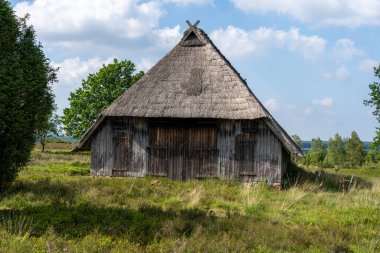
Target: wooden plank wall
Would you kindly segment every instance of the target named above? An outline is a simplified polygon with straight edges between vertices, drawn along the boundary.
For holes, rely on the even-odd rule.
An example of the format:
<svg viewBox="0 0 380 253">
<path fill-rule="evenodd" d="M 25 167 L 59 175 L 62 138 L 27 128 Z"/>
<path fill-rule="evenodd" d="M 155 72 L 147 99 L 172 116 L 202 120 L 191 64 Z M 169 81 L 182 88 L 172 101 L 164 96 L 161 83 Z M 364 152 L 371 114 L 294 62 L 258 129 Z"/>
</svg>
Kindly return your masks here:
<svg viewBox="0 0 380 253">
<path fill-rule="evenodd" d="M 288 155 L 283 149 L 281 142 L 271 130 L 264 121 L 259 120 L 257 123 L 257 131 L 254 133 L 255 137 L 255 144 L 253 152 L 254 161 L 254 171 L 251 173 L 257 175 L 253 178 L 249 179 L 255 181 L 281 182 L 282 176 L 282 172 L 286 169 L 287 161 L 284 160 Z M 220 126 L 218 136 L 218 147 L 220 155 L 219 160 L 220 165 L 219 174 L 221 178 L 230 179 L 242 179 L 239 174 L 237 163 L 235 146 L 236 136 L 243 133 L 242 126 L 242 122 L 240 121 L 221 120 L 219 126 Z"/>
<path fill-rule="evenodd" d="M 148 172 L 150 175 L 163 176 L 173 179 L 179 180 L 183 179 L 210 178 L 218 177 L 217 173 L 218 169 L 217 130 L 217 125 L 208 126 L 202 125 L 190 125 L 191 121 L 188 125 L 162 125 L 152 124 L 150 127 L 150 133 Z"/>
<path fill-rule="evenodd" d="M 91 167 L 90 174 L 98 176 L 112 176 L 112 169 L 114 165 L 114 160 L 113 152 L 114 154 L 113 131 L 111 121 L 112 120 L 108 119 L 100 126 L 99 125 L 99 130 L 95 133 L 91 143 Z"/>
<path fill-rule="evenodd" d="M 253 149 L 254 164 L 252 173 L 256 175 L 252 181 L 258 181 L 281 182 L 283 172 L 285 171 L 289 159 L 289 155 L 284 149 L 281 143 L 265 122 L 259 120 L 257 123 L 257 131 L 254 133 L 255 137 L 255 145 Z M 227 179 L 242 179 L 238 169 L 235 149 L 236 135 L 243 134 L 242 121 L 226 120 L 220 120 L 218 126 L 217 140 L 216 149 L 218 153 L 216 177 Z M 113 143 L 113 137 L 115 129 L 114 123 L 111 119 L 107 119 L 94 136 L 91 146 L 91 175 L 106 176 L 111 176 L 114 165 L 114 159 L 115 147 Z M 148 124 L 146 119 L 140 118 L 129 119 L 133 139 L 132 146 L 132 164 L 131 168 L 127 173 L 128 176 L 139 177 L 144 177 L 148 173 L 149 152 L 148 148 L 149 142 Z M 193 158 L 180 161 L 175 157 L 168 160 L 169 167 L 180 166 L 191 169 L 188 173 L 183 174 L 186 179 L 193 179 L 203 173 L 194 167 L 210 167 L 205 159 L 195 162 Z M 201 143 L 192 142 L 186 145 L 200 146 L 196 148 L 204 150 L 211 149 L 211 146 L 205 146 Z M 168 178 L 181 179 L 173 169 L 168 172 Z M 193 135 L 198 133 L 191 129 L 187 134 Z M 196 136 L 191 136 L 190 140 L 197 140 Z M 173 143 L 173 145 L 181 145 L 178 143 Z M 179 128 L 179 132 L 184 131 Z M 160 146 L 157 142 L 156 146 Z"/>
</svg>

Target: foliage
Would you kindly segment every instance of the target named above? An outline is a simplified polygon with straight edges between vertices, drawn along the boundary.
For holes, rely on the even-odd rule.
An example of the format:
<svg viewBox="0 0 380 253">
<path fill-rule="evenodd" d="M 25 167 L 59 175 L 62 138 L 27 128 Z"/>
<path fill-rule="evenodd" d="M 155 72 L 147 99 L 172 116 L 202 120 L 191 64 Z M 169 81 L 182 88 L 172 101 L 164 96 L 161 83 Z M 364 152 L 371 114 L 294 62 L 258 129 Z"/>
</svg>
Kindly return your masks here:
<svg viewBox="0 0 380 253">
<path fill-rule="evenodd" d="M 45 144 L 58 136 L 62 133 L 61 128 L 61 120 L 59 116 L 53 112 L 51 112 L 48 118 L 48 120 L 43 120 L 45 121 L 38 122 L 38 127 L 37 127 L 35 135 L 37 139 L 41 144 L 41 152 L 45 152 Z M 56 105 L 55 108 L 56 110 Z"/>
<path fill-rule="evenodd" d="M 355 131 L 351 132 L 351 136 L 347 141 L 346 147 L 347 159 L 347 165 L 351 167 L 359 166 L 363 164 L 365 160 L 366 154 L 365 148 L 362 142 Z"/>
<path fill-rule="evenodd" d="M 301 163 L 307 166 L 312 165 L 317 165 L 321 166 L 322 165 L 326 155 L 326 149 L 322 141 L 318 136 L 317 138 L 313 138 L 311 142 L 311 147 L 308 153 L 301 159 Z"/>
<path fill-rule="evenodd" d="M 0 190 L 4 188 L 4 184 L 11 182 L 15 177 L 20 169 L 28 160 L 34 144 L 35 136 L 35 131 L 39 124 L 47 120 L 47 116 L 52 112 L 54 99 L 50 85 L 56 81 L 56 69 L 51 68 L 49 60 L 44 55 L 41 44 L 36 42 L 35 32 L 32 26 L 28 26 L 26 23 L 28 17 L 21 19 L 17 18 L 8 1 L 0 0 L 0 111 Z"/>
<path fill-rule="evenodd" d="M 82 86 L 73 92 L 70 93 L 69 102 L 70 100 L 70 107 L 63 110 L 64 115 L 63 120 L 64 128 L 67 134 L 78 139 L 87 131 L 95 121 L 99 114 L 106 108 L 127 89 L 132 85 L 143 75 L 142 71 L 133 75 L 136 69 L 134 64 L 128 60 L 119 61 L 115 58 L 113 63 L 107 65 L 103 65 L 96 74 L 89 74 L 86 80 L 82 80 Z"/>
<path fill-rule="evenodd" d="M 332 138 L 329 139 L 329 140 L 327 153 L 325 158 L 325 162 L 328 164 L 335 166 L 340 166 L 340 167 L 345 165 L 347 156 L 346 151 L 346 142 L 337 132 L 332 140 Z"/>
<path fill-rule="evenodd" d="M 380 237 L 378 231 L 380 224 L 379 208 L 380 200 L 380 170 L 356 170 L 373 182 L 372 188 L 354 188 L 344 195 L 335 188 L 329 190 L 312 182 L 304 182 L 300 177 L 296 186 L 291 185 L 289 189 L 279 191 L 269 189 L 265 184 L 251 185 L 242 185 L 235 181 L 212 180 L 177 182 L 159 178 L 101 178 L 89 176 L 89 155 L 66 152 L 61 152 L 63 147 L 70 148 L 65 144 L 54 144 L 55 150 L 47 143 L 47 148 L 50 152 L 34 152 L 30 166 L 21 172 L 15 183 L 0 197 L 0 252 L 352 252 L 378 252 Z M 341 169 L 337 172 L 326 169 L 326 174 L 337 177 L 352 174 L 354 170 Z"/>
<path fill-rule="evenodd" d="M 374 111 L 371 113 L 375 116 L 379 123 L 380 123 L 380 83 L 376 81 L 370 84 L 369 85 L 370 92 L 369 94 L 370 98 L 365 100 L 364 101 L 364 105 L 372 107 L 374 107 Z M 380 141 L 380 129 L 378 126 L 376 129 L 376 134 L 374 138 L 371 147 L 372 151 L 373 150 L 377 153 L 379 153 Z M 378 67 L 374 67 L 374 74 L 379 80 L 380 78 L 380 64 Z"/>
</svg>

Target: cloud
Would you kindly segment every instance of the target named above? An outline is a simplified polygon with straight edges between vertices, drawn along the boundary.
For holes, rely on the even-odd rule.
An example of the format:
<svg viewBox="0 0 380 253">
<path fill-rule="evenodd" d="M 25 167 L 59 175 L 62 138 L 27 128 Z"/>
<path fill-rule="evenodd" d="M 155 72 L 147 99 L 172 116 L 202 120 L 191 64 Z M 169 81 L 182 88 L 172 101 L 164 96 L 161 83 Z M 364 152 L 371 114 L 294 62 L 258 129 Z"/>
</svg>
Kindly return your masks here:
<svg viewBox="0 0 380 253">
<path fill-rule="evenodd" d="M 80 86 L 82 80 L 86 78 L 89 73 L 93 73 L 97 71 L 104 64 L 108 64 L 113 61 L 113 57 L 106 59 L 101 59 L 96 57 L 86 60 L 82 60 L 78 57 L 74 58 L 66 59 L 60 63 L 51 63 L 55 67 L 59 67 L 58 75 L 58 79 L 60 82 L 59 87 L 64 88 L 74 88 Z"/>
<path fill-rule="evenodd" d="M 155 1 L 150 1 L 141 3 L 131 0 L 120 1 L 116 0 L 111 0 L 107 1 L 99 0 L 65 1 L 60 0 L 36 0 L 32 2 L 24 1 L 16 4 L 15 9 L 18 15 L 22 16 L 26 13 L 31 14 L 30 21 L 38 32 L 40 36 L 52 39 L 57 38 L 68 38 L 73 37 L 91 40 L 100 40 L 106 36 L 125 38 L 137 38 L 142 36 L 158 26 L 159 19 L 164 13 L 159 4 Z"/>
<path fill-rule="evenodd" d="M 344 66 L 342 66 L 338 68 L 333 73 L 327 72 L 323 73 L 323 77 L 326 79 L 333 79 L 341 81 L 347 80 L 349 76 L 349 72 L 347 70 Z"/>
<path fill-rule="evenodd" d="M 215 43 L 221 50 L 224 53 L 232 57 L 240 57 L 249 54 L 260 54 L 264 53 L 272 48 L 286 48 L 291 52 L 301 54 L 306 59 L 314 59 L 319 57 L 324 54 L 326 41 L 318 36 L 308 36 L 300 34 L 299 29 L 295 28 L 292 28 L 286 31 L 262 27 L 256 30 L 249 31 L 233 26 L 229 26 L 225 29 L 219 29 L 211 32 L 210 36 Z"/>
<path fill-rule="evenodd" d="M 140 62 L 137 65 L 137 69 L 146 72 L 154 65 L 154 62 L 150 59 L 146 58 L 142 58 Z"/>
<path fill-rule="evenodd" d="M 322 99 L 313 99 L 312 102 L 313 105 L 318 105 L 327 107 L 332 105 L 333 103 L 333 99 L 330 97 L 326 97 Z"/>
<path fill-rule="evenodd" d="M 330 0 L 326 1 L 316 0 L 284 0 L 280 1 L 274 0 L 231 0 L 235 6 L 237 8 L 246 12 L 264 13 L 273 12 L 283 15 L 287 15 L 300 22 L 318 25 L 328 25 L 352 27 L 356 27 L 364 25 L 380 25 L 380 2 L 377 0 L 344 0 Z"/>
<path fill-rule="evenodd" d="M 278 104 L 276 99 L 274 98 L 272 98 L 268 100 L 264 103 L 265 107 L 271 111 L 276 111 L 278 108 Z"/>
<path fill-rule="evenodd" d="M 375 67 L 379 66 L 380 62 L 378 61 L 377 61 L 370 59 L 363 59 L 365 60 L 361 60 L 358 64 L 358 68 L 363 71 L 370 71 L 372 72 L 374 67 Z"/>
<path fill-rule="evenodd" d="M 178 25 L 174 26 L 176 27 L 170 28 L 165 28 L 154 31 L 155 36 L 159 39 L 158 41 L 161 46 L 164 47 L 168 47 L 172 46 L 177 43 L 178 43 L 182 36 L 182 34 L 180 31 L 180 26 Z"/>
<path fill-rule="evenodd" d="M 180 6 L 195 5 L 207 5 L 212 4 L 215 2 L 212 0 L 164 0 L 161 2 L 166 3 L 172 3 Z"/>
<path fill-rule="evenodd" d="M 335 59 L 340 60 L 346 60 L 352 58 L 352 57 L 361 55 L 363 52 L 359 49 L 355 47 L 355 43 L 352 40 L 344 38 L 345 39 L 340 39 L 335 42 L 335 45 L 332 51 L 332 55 Z"/>
</svg>

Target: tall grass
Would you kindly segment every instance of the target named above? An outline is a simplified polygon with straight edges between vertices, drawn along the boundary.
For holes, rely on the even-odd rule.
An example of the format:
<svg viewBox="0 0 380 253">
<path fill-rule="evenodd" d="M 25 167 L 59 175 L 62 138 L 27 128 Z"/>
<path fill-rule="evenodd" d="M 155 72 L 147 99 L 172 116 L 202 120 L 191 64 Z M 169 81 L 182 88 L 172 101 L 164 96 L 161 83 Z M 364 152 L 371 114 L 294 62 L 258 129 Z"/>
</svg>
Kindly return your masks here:
<svg viewBox="0 0 380 253">
<path fill-rule="evenodd" d="M 242 184 L 233 181 L 213 180 L 176 182 L 160 178 L 100 178 L 89 176 L 89 154 L 70 154 L 58 146 L 48 149 L 49 153 L 41 154 L 36 150 L 29 166 L 21 172 L 18 178 L 11 188 L 0 196 L 0 252 L 376 252 L 380 251 L 379 241 L 380 215 L 380 173 L 371 170 L 368 175 L 361 171 L 356 184 L 346 194 L 339 190 L 339 177 L 343 175 L 353 175 L 352 170 L 326 171 L 321 181 L 315 180 L 315 171 L 305 170 L 292 178 L 298 179 L 292 181 L 282 190 L 272 190 L 265 184 Z"/>
</svg>

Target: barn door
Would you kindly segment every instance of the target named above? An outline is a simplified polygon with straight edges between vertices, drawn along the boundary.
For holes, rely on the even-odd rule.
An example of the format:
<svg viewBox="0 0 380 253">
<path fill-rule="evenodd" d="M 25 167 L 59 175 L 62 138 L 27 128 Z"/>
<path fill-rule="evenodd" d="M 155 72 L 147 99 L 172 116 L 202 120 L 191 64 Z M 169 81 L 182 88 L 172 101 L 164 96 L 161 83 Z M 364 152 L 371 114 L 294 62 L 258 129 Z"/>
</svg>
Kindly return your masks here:
<svg viewBox="0 0 380 253">
<path fill-rule="evenodd" d="M 172 179 L 178 180 L 182 180 L 198 178 L 213 178 L 217 176 L 217 163 L 218 159 L 217 140 L 217 130 L 216 126 L 201 126 L 193 124 L 169 125 L 154 125 L 151 127 L 150 142 L 148 149 L 149 154 L 148 163 L 148 174 L 158 176 L 166 176 Z"/>
<path fill-rule="evenodd" d="M 112 172 L 112 176 L 121 177 L 127 176 L 129 171 L 130 173 L 132 169 L 132 134 L 128 131 L 116 131 L 115 130 L 113 139 L 114 147 L 114 164 Z"/>
<path fill-rule="evenodd" d="M 147 174 L 155 176 L 164 176 L 164 177 L 168 176 L 169 160 L 169 132 L 167 127 L 161 126 L 152 126 L 150 130 L 150 134 L 148 150 L 148 167 Z"/>
<path fill-rule="evenodd" d="M 184 174 L 184 179 L 215 178 L 218 176 L 218 157 L 219 153 L 217 147 L 217 127 L 213 125 L 208 125 L 204 126 L 195 126 L 187 129 L 188 133 L 187 132 L 188 143 L 184 158 L 185 158 L 186 170 Z"/>
<path fill-rule="evenodd" d="M 257 176 L 255 172 L 254 159 L 254 153 L 255 139 L 253 133 L 244 133 L 236 136 L 235 144 L 236 156 L 237 167 L 240 179 L 245 180 L 250 180 Z"/>
</svg>

